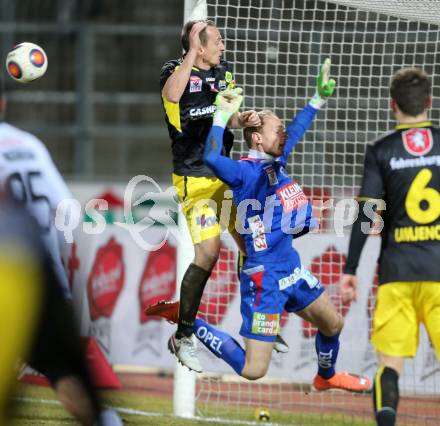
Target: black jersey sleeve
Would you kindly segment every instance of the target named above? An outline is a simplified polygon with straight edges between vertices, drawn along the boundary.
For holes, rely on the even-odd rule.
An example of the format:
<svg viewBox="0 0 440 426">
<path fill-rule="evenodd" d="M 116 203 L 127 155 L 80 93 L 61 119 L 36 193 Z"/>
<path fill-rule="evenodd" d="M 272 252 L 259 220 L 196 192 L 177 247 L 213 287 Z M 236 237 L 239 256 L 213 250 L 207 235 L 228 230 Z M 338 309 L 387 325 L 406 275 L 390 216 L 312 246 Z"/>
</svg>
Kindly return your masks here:
<svg viewBox="0 0 440 426">
<path fill-rule="evenodd" d="M 163 65 L 160 75 L 160 88 L 162 92 L 162 90 L 167 80 L 174 71 L 175 70 L 178 63 L 177 61 L 173 60 L 174 61 L 169 61 Z"/>
<path fill-rule="evenodd" d="M 361 201 L 359 204 L 359 213 L 357 218 L 355 222 L 352 227 L 347 258 L 344 270 L 344 274 L 350 274 L 355 275 L 363 247 L 364 247 L 368 235 L 362 231 L 362 223 L 368 223 L 371 227 L 372 220 L 366 216 L 364 210 L 365 202 Z"/>
<path fill-rule="evenodd" d="M 360 256 L 368 235 L 362 231 L 362 223 L 366 222 L 371 226 L 372 220 L 364 213 L 364 207 L 368 199 L 377 199 L 382 198 L 384 191 L 384 185 L 379 163 L 377 158 L 374 145 L 368 145 L 365 156 L 363 178 L 361 188 L 358 199 L 359 203 L 359 214 L 352 228 L 350 239 L 349 248 L 344 273 L 349 274 L 355 274 L 359 262 Z"/>
<path fill-rule="evenodd" d="M 361 187 L 359 194 L 359 200 L 364 200 L 368 198 L 381 198 L 384 193 L 384 184 L 379 162 L 376 156 L 376 151 L 374 145 L 368 145 L 367 147 L 364 164 L 364 169 L 362 182 Z"/>
</svg>

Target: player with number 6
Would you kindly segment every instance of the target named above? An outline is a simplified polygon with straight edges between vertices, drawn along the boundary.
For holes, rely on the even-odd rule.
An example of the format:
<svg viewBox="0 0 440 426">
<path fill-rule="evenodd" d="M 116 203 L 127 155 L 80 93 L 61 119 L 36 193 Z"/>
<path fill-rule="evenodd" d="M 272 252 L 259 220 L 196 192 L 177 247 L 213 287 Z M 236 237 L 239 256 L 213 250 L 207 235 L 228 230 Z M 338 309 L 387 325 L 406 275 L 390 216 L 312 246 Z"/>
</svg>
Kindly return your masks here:
<svg viewBox="0 0 440 426">
<path fill-rule="evenodd" d="M 404 358 L 415 357 L 418 345 L 420 321 L 424 323 L 439 360 L 440 357 L 440 130 L 432 126 L 427 111 L 431 105 L 431 83 L 426 73 L 417 68 L 404 68 L 393 76 L 390 89 L 392 110 L 397 122 L 395 131 L 383 137 L 367 147 L 362 184 L 359 196 L 359 216 L 353 225 L 345 271 L 340 283 L 341 294 L 344 302 L 356 301 L 358 297 L 356 271 L 362 250 L 371 228 L 371 221 L 365 213 L 376 209 L 383 210 L 382 246 L 379 261 L 379 285 L 373 323 L 372 343 L 378 355 L 379 366 L 374 382 L 373 399 L 376 419 L 378 426 L 391 426 L 395 424 L 399 395 L 398 380 L 403 368 Z"/>
</svg>

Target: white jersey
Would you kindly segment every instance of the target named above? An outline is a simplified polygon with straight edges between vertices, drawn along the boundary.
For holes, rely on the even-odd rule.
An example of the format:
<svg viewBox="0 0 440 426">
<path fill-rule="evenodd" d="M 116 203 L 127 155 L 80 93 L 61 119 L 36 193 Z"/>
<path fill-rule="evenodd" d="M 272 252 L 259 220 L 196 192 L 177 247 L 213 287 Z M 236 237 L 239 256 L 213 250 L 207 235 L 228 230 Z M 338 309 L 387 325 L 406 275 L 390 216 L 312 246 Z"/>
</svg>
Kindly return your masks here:
<svg viewBox="0 0 440 426">
<path fill-rule="evenodd" d="M 71 297 L 66 272 L 62 264 L 58 232 L 54 225 L 54 218 L 57 205 L 64 199 L 73 198 L 64 181 L 53 162 L 48 151 L 42 142 L 31 134 L 10 125 L 4 122 L 0 122 L 0 185 L 12 194 L 16 200 L 23 203 L 36 220 L 40 228 L 43 239 L 50 254 L 57 274 L 66 296 Z"/>
</svg>

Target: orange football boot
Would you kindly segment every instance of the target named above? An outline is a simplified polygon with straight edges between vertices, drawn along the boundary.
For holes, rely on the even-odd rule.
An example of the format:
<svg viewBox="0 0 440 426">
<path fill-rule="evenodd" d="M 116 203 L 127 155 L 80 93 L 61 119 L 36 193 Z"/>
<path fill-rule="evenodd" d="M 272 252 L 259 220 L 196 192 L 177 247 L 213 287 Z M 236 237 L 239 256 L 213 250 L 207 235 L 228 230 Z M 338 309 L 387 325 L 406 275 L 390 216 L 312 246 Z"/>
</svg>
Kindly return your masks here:
<svg viewBox="0 0 440 426">
<path fill-rule="evenodd" d="M 321 391 L 332 389 L 337 389 L 360 393 L 370 391 L 372 385 L 371 380 L 367 377 L 345 372 L 339 372 L 330 378 L 326 379 L 317 374 L 313 381 L 313 385 L 316 390 Z"/>
</svg>

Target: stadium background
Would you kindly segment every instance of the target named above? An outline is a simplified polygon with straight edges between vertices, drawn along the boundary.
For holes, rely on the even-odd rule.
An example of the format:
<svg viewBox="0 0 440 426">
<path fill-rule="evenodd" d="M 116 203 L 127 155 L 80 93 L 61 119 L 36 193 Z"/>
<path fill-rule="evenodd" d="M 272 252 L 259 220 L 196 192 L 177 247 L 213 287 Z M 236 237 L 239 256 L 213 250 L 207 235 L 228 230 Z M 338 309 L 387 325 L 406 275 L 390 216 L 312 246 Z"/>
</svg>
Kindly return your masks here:
<svg viewBox="0 0 440 426">
<path fill-rule="evenodd" d="M 158 73 L 166 60 L 180 56 L 179 34 L 183 20 L 183 2 L 179 0 L 36 0 L 0 0 L 1 29 L 1 58 L 19 41 L 31 40 L 45 47 L 49 58 L 49 67 L 45 78 L 32 85 L 20 86 L 8 78 L 9 103 L 8 120 L 36 134 L 46 143 L 63 175 L 73 180 L 125 181 L 137 174 L 148 174 L 161 182 L 169 182 L 171 166 L 168 141 L 158 89 Z M 324 178 L 337 180 L 324 183 L 350 186 L 358 184 L 365 142 L 390 129 L 386 86 L 397 61 L 393 56 L 399 55 L 401 62 L 425 63 L 425 69 L 434 76 L 434 106 L 432 114 L 434 121 L 438 118 L 440 65 L 437 56 L 437 35 L 428 24 L 414 22 L 409 25 L 395 26 L 394 34 L 390 33 L 384 23 L 369 24 L 370 37 L 359 38 L 355 34 L 363 23 L 371 19 L 371 13 L 360 12 L 353 14 L 351 22 L 338 21 L 336 12 L 334 24 L 321 25 L 321 36 L 312 25 L 333 5 L 307 0 L 294 1 L 303 21 L 292 22 L 287 28 L 280 9 L 286 2 L 279 0 L 265 3 L 270 21 L 257 32 L 257 19 L 249 19 L 246 24 L 246 32 L 239 26 L 224 33 L 225 39 L 235 37 L 238 41 L 228 44 L 226 58 L 235 64 L 239 82 L 247 86 L 246 103 L 258 107 L 285 109 L 288 103 L 298 109 L 313 90 L 313 81 L 321 56 L 331 52 L 338 79 L 337 108 L 335 104 L 318 123 L 332 122 L 335 129 L 327 128 L 325 136 L 316 129 L 321 152 L 310 153 L 296 162 L 302 164 L 295 172 L 306 177 L 304 184 L 320 184 Z M 237 3 L 250 6 L 251 2 L 224 2 L 224 6 L 212 7 L 209 12 L 216 14 L 221 28 L 229 21 L 238 24 Z M 232 52 L 244 47 L 246 37 L 254 38 L 253 55 Z M 414 36 L 407 31 L 425 33 L 423 50 L 415 49 Z M 331 51 L 332 47 L 342 42 L 353 47 L 351 51 Z M 296 34 L 289 45 L 281 39 L 286 29 Z M 375 65 L 380 72 L 372 80 L 364 70 Z M 354 64 L 359 66 L 358 75 L 349 70 Z M 284 51 L 271 52 L 271 46 L 280 46 Z"/>
<path fill-rule="evenodd" d="M 183 20 L 183 6 L 180 0 L 135 0 L 121 1 L 93 0 L 89 1 L 53 0 L 24 1 L 2 0 L 0 4 L 1 28 L 1 58 L 19 41 L 31 40 L 45 48 L 49 59 L 49 67 L 45 78 L 32 85 L 20 86 L 8 78 L 9 103 L 8 120 L 36 134 L 46 143 L 62 173 L 70 179 L 124 181 L 137 174 L 149 174 L 160 181 L 169 181 L 170 164 L 169 145 L 158 90 L 158 76 L 162 65 L 169 58 L 178 57 L 180 53 L 178 36 Z"/>
<path fill-rule="evenodd" d="M 35 134 L 44 141 L 75 195 L 83 205 L 92 198 L 104 198 L 110 205 L 105 217 L 108 226 L 99 236 L 89 236 L 76 229 L 77 248 L 66 254 L 83 333 L 95 336 L 112 364 L 131 363 L 171 370 L 174 360 L 163 348 L 172 328 L 161 322 L 148 322 L 140 314 L 142 307 L 162 298 L 172 298 L 175 290 L 175 240 L 171 239 L 164 249 L 153 254 L 140 249 L 112 224 L 123 219 L 122 207 L 125 185 L 135 175 L 149 175 L 165 189 L 170 183 L 171 158 L 158 87 L 158 75 L 163 62 L 180 55 L 179 36 L 184 17 L 183 2 L 179 0 L 83 0 L 0 0 L 1 59 L 17 41 L 31 41 L 43 46 L 49 57 L 48 73 L 40 81 L 27 85 L 20 85 L 7 78 L 8 104 L 7 121 Z M 295 153 L 289 169 L 317 201 L 338 200 L 354 194 L 360 180 L 365 143 L 391 128 L 387 88 L 391 74 L 401 65 L 421 64 L 433 76 L 434 106 L 431 116 L 435 123 L 439 123 L 440 73 L 438 11 L 425 14 L 422 20 L 413 20 L 414 8 L 402 16 L 410 21 L 359 9 L 350 11 L 334 3 L 363 5 L 359 0 L 327 2 L 311 0 L 262 0 L 257 2 L 230 0 L 223 2 L 209 2 L 208 15 L 216 20 L 226 40 L 226 58 L 235 64 L 236 80 L 245 86 L 245 107 L 274 108 L 286 121 L 313 93 L 313 82 L 322 58 L 330 55 L 338 84 L 337 96 L 331 100 Z M 313 330 L 299 321 L 288 320 L 287 331 L 291 331 L 292 361 L 276 359 L 271 371 L 273 380 L 252 385 L 220 380 L 218 375 L 203 377 L 197 384 L 197 414 L 221 415 L 228 410 L 243 419 L 244 406 L 267 405 L 274 410 L 293 409 L 300 412 L 340 412 L 346 425 L 358 417 L 366 422 L 371 418 L 369 398 L 327 395 L 308 398 L 307 378 L 313 366 Z M 238 305 L 234 275 L 235 255 L 226 239 L 220 263 L 202 306 L 205 315 L 236 332 Z M 371 372 L 374 367 L 371 349 L 368 345 L 368 323 L 374 301 L 374 271 L 366 259 L 363 280 L 369 283 L 364 289 L 358 315 L 348 328 L 348 341 L 354 346 L 341 355 L 342 360 L 357 369 Z M 329 288 L 340 309 L 352 316 L 340 303 L 335 287 L 344 261 L 345 243 L 328 232 L 316 236 L 318 243 L 311 251 L 307 239 L 301 249 L 306 262 Z M 421 354 L 420 364 L 409 367 L 404 385 L 414 394 L 426 395 L 439 392 L 439 367 L 429 352 Z M 428 424 L 440 411 L 428 403 L 412 398 L 402 409 L 407 424 Z M 176 211 L 172 198 L 161 194 L 153 196 L 155 202 L 138 207 L 140 218 L 157 202 L 162 214 Z M 223 369 L 203 352 L 202 363 L 211 363 L 214 372 Z M 324 213 L 323 228 L 329 232 L 334 220 Z M 163 230 L 159 225 L 151 232 L 153 240 L 162 238 Z M 122 274 L 112 283 L 105 280 L 114 271 Z M 238 133 L 236 154 L 244 149 Z M 293 389 L 289 384 L 291 373 L 298 382 Z M 100 289 L 96 284 L 105 282 L 112 290 Z M 428 382 L 419 381 L 426 373 Z M 85 223 L 91 218 L 84 214 Z"/>
</svg>

